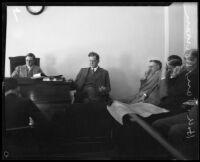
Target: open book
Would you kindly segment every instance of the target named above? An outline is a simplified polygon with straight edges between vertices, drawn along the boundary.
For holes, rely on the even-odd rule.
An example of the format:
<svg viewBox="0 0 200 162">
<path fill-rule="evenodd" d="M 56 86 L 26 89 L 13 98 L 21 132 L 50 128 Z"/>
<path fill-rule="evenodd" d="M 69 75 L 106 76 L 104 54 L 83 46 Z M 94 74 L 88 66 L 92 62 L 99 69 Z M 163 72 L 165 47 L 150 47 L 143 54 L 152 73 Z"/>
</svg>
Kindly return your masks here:
<svg viewBox="0 0 200 162">
<path fill-rule="evenodd" d="M 169 112 L 169 111 L 165 109 L 154 105 L 149 103 L 141 103 L 143 102 L 132 104 L 128 104 L 117 101 L 114 101 L 111 106 L 107 106 L 107 108 L 109 112 L 113 117 L 114 118 L 121 124 L 123 124 L 122 120 L 123 116 L 127 114 L 134 113 L 143 117 L 148 117 L 152 115 L 153 114 L 157 114 Z"/>
</svg>

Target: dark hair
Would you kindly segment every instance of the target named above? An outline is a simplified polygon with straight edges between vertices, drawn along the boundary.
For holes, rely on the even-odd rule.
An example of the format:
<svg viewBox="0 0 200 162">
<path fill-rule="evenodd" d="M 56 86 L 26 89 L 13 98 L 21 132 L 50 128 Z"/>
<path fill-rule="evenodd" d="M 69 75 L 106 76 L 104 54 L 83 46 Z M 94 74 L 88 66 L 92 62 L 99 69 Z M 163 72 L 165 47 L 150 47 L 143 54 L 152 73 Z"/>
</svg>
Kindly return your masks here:
<svg viewBox="0 0 200 162">
<path fill-rule="evenodd" d="M 35 60 L 36 57 L 35 56 L 33 53 L 29 53 L 25 56 L 27 57 L 31 57 Z"/>
<path fill-rule="evenodd" d="M 188 57 L 191 57 L 191 59 L 196 59 L 197 61 L 197 69 L 199 65 L 199 51 L 196 49 L 189 49 L 191 50 L 187 50 L 185 53 L 185 55 L 191 55 Z"/>
<path fill-rule="evenodd" d="M 159 69 L 162 69 L 162 65 L 161 61 L 157 60 L 151 60 L 148 62 L 153 62 L 157 64 L 158 66 L 159 64 Z"/>
<path fill-rule="evenodd" d="M 88 55 L 88 57 L 95 56 L 98 61 L 99 61 L 100 58 L 98 54 L 94 52 L 90 52 Z"/>
<path fill-rule="evenodd" d="M 9 90 L 17 88 L 18 84 L 17 79 L 13 78 L 6 78 L 4 79 L 5 85 L 5 92 Z"/>
<path fill-rule="evenodd" d="M 167 62 L 168 61 L 172 60 L 177 59 L 182 61 L 181 57 L 177 55 L 171 55 L 167 58 Z"/>
<path fill-rule="evenodd" d="M 180 56 L 176 55 L 170 55 L 167 59 L 169 65 L 174 66 L 181 66 L 182 64 L 182 60 Z"/>
<path fill-rule="evenodd" d="M 193 49 L 189 50 L 189 51 L 191 55 L 191 57 L 196 58 L 198 61 L 199 53 L 197 49 Z"/>
</svg>

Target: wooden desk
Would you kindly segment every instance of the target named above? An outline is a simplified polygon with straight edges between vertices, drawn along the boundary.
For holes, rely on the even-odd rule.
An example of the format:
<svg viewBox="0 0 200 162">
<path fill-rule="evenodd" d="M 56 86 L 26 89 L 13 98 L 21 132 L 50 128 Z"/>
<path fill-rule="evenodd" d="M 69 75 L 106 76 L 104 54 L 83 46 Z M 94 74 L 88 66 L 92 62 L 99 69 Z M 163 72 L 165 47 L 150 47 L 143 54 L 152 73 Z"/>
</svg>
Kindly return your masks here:
<svg viewBox="0 0 200 162">
<path fill-rule="evenodd" d="M 23 97 L 26 97 L 32 100 L 45 115 L 49 120 L 51 119 L 55 112 L 60 111 L 65 111 L 65 107 L 71 102 L 69 90 L 70 88 L 70 84 L 66 82 L 54 81 L 44 81 L 36 79 L 23 78 L 19 78 L 18 80 L 18 84 L 20 88 L 21 93 Z"/>
<path fill-rule="evenodd" d="M 48 81 L 36 80 L 25 78 L 21 78 L 19 79 L 18 80 L 18 84 L 20 88 L 21 93 L 23 97 L 27 97 L 30 98 L 33 102 L 38 104 L 41 103 L 70 103 L 70 99 L 69 90 L 70 84 L 66 83 L 68 82 L 52 81 Z"/>
</svg>

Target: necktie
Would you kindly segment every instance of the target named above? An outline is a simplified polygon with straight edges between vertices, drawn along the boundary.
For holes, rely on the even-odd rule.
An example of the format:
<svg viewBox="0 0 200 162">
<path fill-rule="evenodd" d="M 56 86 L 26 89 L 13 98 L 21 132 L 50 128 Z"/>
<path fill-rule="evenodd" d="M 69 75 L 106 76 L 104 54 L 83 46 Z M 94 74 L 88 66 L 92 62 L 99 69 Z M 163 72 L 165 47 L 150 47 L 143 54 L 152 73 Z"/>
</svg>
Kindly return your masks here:
<svg viewBox="0 0 200 162">
<path fill-rule="evenodd" d="M 95 70 L 94 72 L 94 68 L 92 68 L 92 72 L 94 75 Z"/>
<path fill-rule="evenodd" d="M 33 69 L 29 69 L 31 70 L 28 69 L 28 75 L 27 77 L 29 78 L 33 76 Z"/>
</svg>

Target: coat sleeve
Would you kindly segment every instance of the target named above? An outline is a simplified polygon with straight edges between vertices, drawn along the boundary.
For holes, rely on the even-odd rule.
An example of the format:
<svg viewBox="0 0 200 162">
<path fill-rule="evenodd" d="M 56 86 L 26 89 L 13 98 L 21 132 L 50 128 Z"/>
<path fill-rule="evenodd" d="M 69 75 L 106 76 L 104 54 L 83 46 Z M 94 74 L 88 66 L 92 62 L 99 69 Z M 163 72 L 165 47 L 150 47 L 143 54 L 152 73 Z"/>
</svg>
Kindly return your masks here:
<svg viewBox="0 0 200 162">
<path fill-rule="evenodd" d="M 77 75 L 73 85 L 74 90 L 75 89 L 79 89 L 80 87 L 80 81 L 82 73 L 82 68 Z"/>
<path fill-rule="evenodd" d="M 106 70 L 105 81 L 105 85 L 107 92 L 110 92 L 111 91 L 110 80 L 109 74 Z"/>
<path fill-rule="evenodd" d="M 159 84 L 161 75 L 160 74 L 159 72 L 158 75 L 157 73 L 147 87 L 148 88 L 144 88 L 146 89 L 142 92 L 145 93 L 148 97 L 150 95 Z"/>
<path fill-rule="evenodd" d="M 16 78 L 20 77 L 19 76 L 20 68 L 18 65 L 18 68 L 17 66 L 11 75 L 11 77 Z"/>
</svg>

